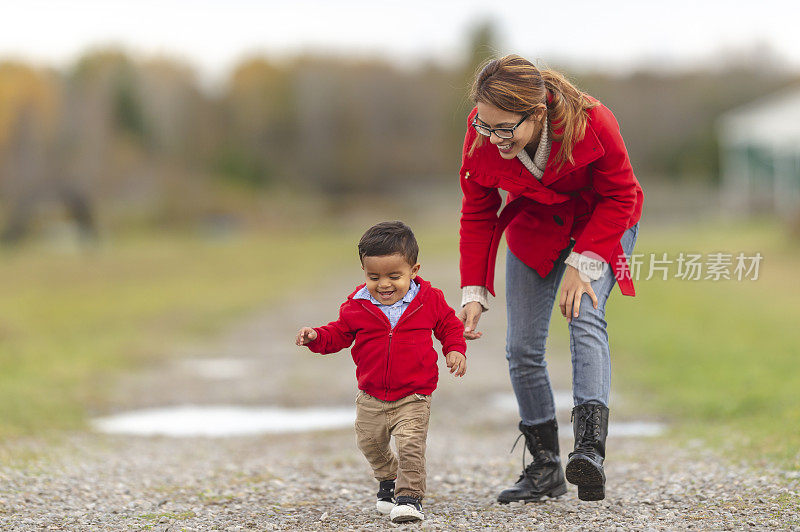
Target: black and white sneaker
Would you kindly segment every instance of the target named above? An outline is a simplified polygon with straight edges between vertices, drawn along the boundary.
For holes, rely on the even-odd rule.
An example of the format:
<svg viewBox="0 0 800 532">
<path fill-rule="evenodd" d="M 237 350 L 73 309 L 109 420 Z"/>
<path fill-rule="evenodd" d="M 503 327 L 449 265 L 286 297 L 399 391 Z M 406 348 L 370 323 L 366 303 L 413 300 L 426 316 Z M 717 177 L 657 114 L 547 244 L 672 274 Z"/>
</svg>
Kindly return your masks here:
<svg viewBox="0 0 800 532">
<path fill-rule="evenodd" d="M 396 504 L 391 511 L 390 516 L 391 521 L 396 523 L 420 521 L 424 519 L 424 517 L 420 500 L 412 497 L 400 496 L 397 500 Z"/>
<path fill-rule="evenodd" d="M 395 505 L 394 493 L 395 485 L 395 480 L 380 481 L 379 490 L 377 494 L 377 500 L 376 507 L 378 512 L 385 515 L 389 515 Z"/>
</svg>

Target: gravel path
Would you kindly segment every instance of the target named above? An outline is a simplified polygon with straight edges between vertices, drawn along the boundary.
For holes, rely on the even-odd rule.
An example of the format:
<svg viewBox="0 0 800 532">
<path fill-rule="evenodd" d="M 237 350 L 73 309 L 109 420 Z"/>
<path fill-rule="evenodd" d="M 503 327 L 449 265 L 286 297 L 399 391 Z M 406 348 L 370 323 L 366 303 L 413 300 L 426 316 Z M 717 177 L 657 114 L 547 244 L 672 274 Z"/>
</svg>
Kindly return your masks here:
<svg viewBox="0 0 800 532">
<path fill-rule="evenodd" d="M 376 484 L 355 445 L 352 429 L 317 432 L 220 438 L 137 437 L 79 433 L 52 441 L 41 439 L 6 443 L 0 468 L 0 530 L 380 530 L 396 526 L 373 510 Z M 607 500 L 590 503 L 578 501 L 574 487 L 564 497 L 544 503 L 500 506 L 493 501 L 498 491 L 515 480 L 521 465 L 519 446 L 513 455 L 508 453 L 516 434 L 516 413 L 497 405 L 497 396 L 510 393 L 503 352 L 503 311 L 493 310 L 483 318 L 484 339 L 470 345 L 468 375 L 457 381 L 444 372 L 433 402 L 428 451 L 429 492 L 425 501 L 426 521 L 398 528 L 431 530 L 512 529 L 561 530 L 786 529 L 800 531 L 800 516 L 796 504 L 800 480 L 792 473 L 736 465 L 700 445 L 676 445 L 665 435 L 654 437 L 609 437 Z M 323 323 L 334 316 L 338 303 L 356 278 L 325 285 L 324 295 L 288 303 L 235 325 L 214 342 L 181 348 L 180 356 L 120 382 L 109 408 L 112 412 L 144 407 L 191 404 L 310 406 L 348 406 L 355 396 L 352 362 L 346 353 L 321 359 L 292 346 L 292 335 L 299 325 Z M 652 420 L 624 398 L 614 397 L 611 422 Z M 569 390 L 568 355 L 554 351 L 549 367 L 557 389 Z M 566 457 L 571 441 L 568 410 L 560 411 L 562 455 Z M 456 287 L 438 282 L 453 297 Z"/>
</svg>

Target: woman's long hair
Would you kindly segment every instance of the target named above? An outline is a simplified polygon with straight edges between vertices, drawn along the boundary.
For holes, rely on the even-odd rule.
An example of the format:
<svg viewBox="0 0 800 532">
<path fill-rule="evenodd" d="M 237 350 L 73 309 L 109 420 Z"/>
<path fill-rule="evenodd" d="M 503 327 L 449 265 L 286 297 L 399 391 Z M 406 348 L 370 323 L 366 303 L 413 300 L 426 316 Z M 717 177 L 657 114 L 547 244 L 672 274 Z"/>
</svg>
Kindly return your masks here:
<svg viewBox="0 0 800 532">
<path fill-rule="evenodd" d="M 517 55 L 507 55 L 500 58 L 490 60 L 481 66 L 472 86 L 470 96 L 474 103 L 483 102 L 493 105 L 503 110 L 519 114 L 531 114 L 538 105 L 544 103 L 547 108 L 550 139 L 562 142 L 554 160 L 559 169 L 567 162 L 573 162 L 572 151 L 575 144 L 584 138 L 588 110 L 599 104 L 574 86 L 560 73 L 553 70 L 540 70 L 529 61 Z M 483 136 L 479 135 L 471 148 L 470 153 L 483 142 Z"/>
</svg>

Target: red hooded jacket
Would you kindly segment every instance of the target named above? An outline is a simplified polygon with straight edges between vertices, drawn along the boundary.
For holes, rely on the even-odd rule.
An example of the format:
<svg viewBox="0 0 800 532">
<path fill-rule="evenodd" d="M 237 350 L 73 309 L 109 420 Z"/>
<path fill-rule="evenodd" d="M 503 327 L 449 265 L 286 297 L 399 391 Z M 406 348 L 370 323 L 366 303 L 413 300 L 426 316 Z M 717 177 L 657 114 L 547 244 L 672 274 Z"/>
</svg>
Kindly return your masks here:
<svg viewBox="0 0 800 532">
<path fill-rule="evenodd" d="M 639 221 L 643 203 L 642 189 L 632 170 L 617 121 L 609 109 L 600 104 L 588 111 L 584 138 L 575 144 L 572 153 L 573 160 L 558 168 L 554 159 L 562 144 L 554 140 L 541 182 L 518 159 L 505 160 L 487 138 L 470 156 L 469 151 L 477 135 L 472 126 L 468 127 L 464 145 L 460 178 L 463 195 L 460 231 L 460 256 L 461 286 L 475 285 L 484 286 L 494 295 L 493 281 L 496 255 L 501 236 L 505 232 L 509 249 L 521 260 L 544 277 L 552 268 L 561 251 L 568 246 L 571 238 L 576 239 L 573 251 L 603 260 L 613 268 L 622 293 L 631 296 L 635 293 L 620 240 L 623 233 Z M 498 214 L 502 202 L 498 189 L 508 191 L 507 206 Z M 477 113 L 476 107 L 469 116 L 470 125 Z"/>
<path fill-rule="evenodd" d="M 438 380 L 437 354 L 433 347 L 431 331 L 442 344 L 444 354 L 455 351 L 466 354 L 466 344 L 463 334 L 463 325 L 446 302 L 442 292 L 417 276 L 414 280 L 419 283 L 419 292 L 406 309 L 393 329 L 386 315 L 370 301 L 352 298 L 365 284 L 359 286 L 340 307 L 339 319 L 325 326 L 316 328 L 317 338 L 305 345 L 313 352 L 324 354 L 334 353 L 348 347 L 355 342 L 351 354 L 356 365 L 356 375 L 359 389 L 372 396 L 385 401 L 394 401 L 415 393 L 429 395 L 435 390 Z"/>
</svg>

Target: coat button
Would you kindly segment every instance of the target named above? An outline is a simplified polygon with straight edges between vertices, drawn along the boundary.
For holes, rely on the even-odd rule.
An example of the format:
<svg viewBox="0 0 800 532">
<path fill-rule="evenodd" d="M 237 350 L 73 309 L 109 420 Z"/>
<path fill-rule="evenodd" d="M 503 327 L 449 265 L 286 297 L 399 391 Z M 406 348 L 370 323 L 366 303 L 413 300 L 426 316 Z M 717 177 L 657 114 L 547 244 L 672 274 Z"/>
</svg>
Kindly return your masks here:
<svg viewBox="0 0 800 532">
<path fill-rule="evenodd" d="M 564 225 L 564 221 L 563 220 L 560 216 L 556 215 L 554 215 L 553 218 L 556 224 L 560 226 L 562 226 Z"/>
</svg>

